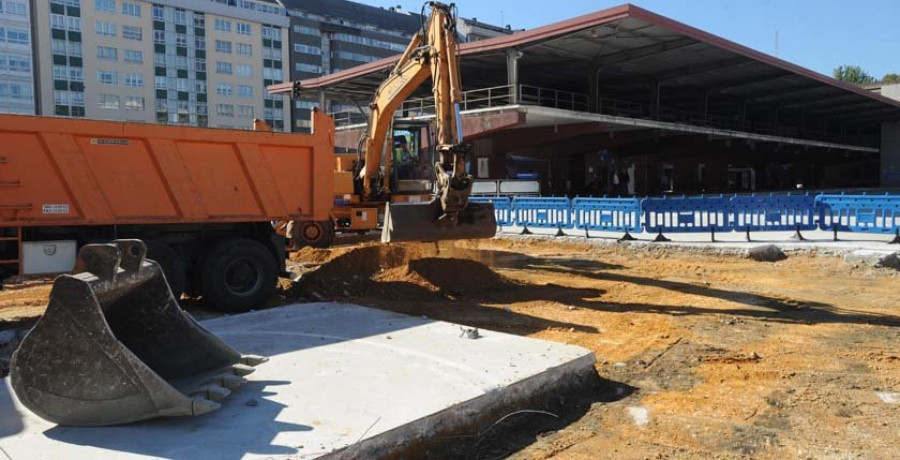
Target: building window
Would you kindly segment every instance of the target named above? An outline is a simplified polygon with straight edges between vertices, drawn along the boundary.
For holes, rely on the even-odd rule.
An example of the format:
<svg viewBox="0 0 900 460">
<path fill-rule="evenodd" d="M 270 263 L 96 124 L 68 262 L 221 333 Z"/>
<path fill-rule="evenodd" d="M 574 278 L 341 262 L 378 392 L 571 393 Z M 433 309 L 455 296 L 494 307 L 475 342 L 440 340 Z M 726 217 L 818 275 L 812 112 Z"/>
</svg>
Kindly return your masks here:
<svg viewBox="0 0 900 460">
<path fill-rule="evenodd" d="M 22 2 L 16 1 L 5 1 L 5 9 L 2 11 L 9 15 L 20 16 L 27 16 L 28 8 L 26 4 Z"/>
<path fill-rule="evenodd" d="M 116 26 L 115 24 L 102 21 L 96 21 L 95 26 L 96 34 L 100 36 L 113 37 L 117 36 Z"/>
<path fill-rule="evenodd" d="M 226 83 L 216 84 L 216 94 L 222 96 L 231 96 L 233 93 L 233 89 L 232 85 Z"/>
<path fill-rule="evenodd" d="M 263 68 L 263 78 L 268 80 L 283 81 L 283 72 L 281 69 Z"/>
<path fill-rule="evenodd" d="M 109 85 L 118 85 L 118 73 L 113 71 L 99 70 L 97 75 L 97 79 L 99 83 Z"/>
<path fill-rule="evenodd" d="M 160 44 L 164 45 L 166 42 L 166 32 L 161 30 L 155 30 L 153 31 L 154 39 L 154 43 L 156 44 Z"/>
<path fill-rule="evenodd" d="M 124 61 L 128 63 L 143 63 L 143 52 L 138 50 L 124 50 Z"/>
<path fill-rule="evenodd" d="M 253 96 L 253 87 L 249 85 L 238 85 L 238 97 L 252 98 Z"/>
<path fill-rule="evenodd" d="M 242 23 L 238 22 L 236 25 L 236 31 L 238 34 L 245 35 L 249 36 L 252 35 L 252 28 L 250 24 L 246 23 Z"/>
<path fill-rule="evenodd" d="M 357 44 L 379 48 L 386 49 L 393 51 L 400 52 L 405 51 L 407 45 L 398 43 L 393 43 L 361 36 L 342 33 L 338 33 L 333 35 L 333 40 L 337 41 Z"/>
<path fill-rule="evenodd" d="M 115 0 L 95 0 L 94 4 L 95 6 L 95 11 L 99 12 L 114 13 L 116 12 L 115 4 Z"/>
<path fill-rule="evenodd" d="M 308 100 L 299 99 L 295 101 L 295 107 L 298 109 L 305 109 L 310 110 L 318 107 L 318 101 Z"/>
<path fill-rule="evenodd" d="M 216 111 L 217 115 L 224 117 L 234 117 L 234 106 L 231 104 L 217 104 Z"/>
<path fill-rule="evenodd" d="M 54 91 L 54 101 L 55 105 L 69 105 L 69 91 L 60 91 L 56 90 L 58 91 Z"/>
<path fill-rule="evenodd" d="M 297 33 L 315 36 L 321 36 L 321 30 L 311 27 L 299 25 L 293 25 L 293 32 Z"/>
<path fill-rule="evenodd" d="M 238 109 L 238 114 L 240 117 L 244 117 L 251 118 L 254 116 L 254 107 L 252 106 L 244 105 L 240 105 Z"/>
<path fill-rule="evenodd" d="M 120 98 L 118 95 L 106 94 L 100 94 L 98 97 L 98 107 L 101 109 L 119 109 L 120 103 Z"/>
<path fill-rule="evenodd" d="M 71 101 L 71 105 L 76 106 L 83 107 L 85 104 L 84 92 L 70 92 Z"/>
<path fill-rule="evenodd" d="M 319 47 L 295 43 L 294 46 L 294 51 L 298 53 L 314 55 L 321 55 L 323 51 Z"/>
<path fill-rule="evenodd" d="M 194 70 L 197 72 L 205 72 L 207 71 L 206 60 L 204 59 L 195 59 L 194 64 Z"/>
<path fill-rule="evenodd" d="M 236 68 L 236 75 L 240 77 L 252 77 L 253 73 L 253 69 L 250 65 L 238 64 Z"/>
<path fill-rule="evenodd" d="M 97 55 L 98 59 L 116 61 L 118 60 L 117 53 L 117 48 L 111 47 L 101 46 L 97 46 Z"/>
<path fill-rule="evenodd" d="M 122 37 L 125 39 L 134 40 L 138 40 L 138 41 L 142 40 L 142 30 L 140 27 L 126 26 L 122 26 Z"/>
<path fill-rule="evenodd" d="M 231 22 L 227 20 L 216 18 L 214 22 L 214 26 L 215 30 L 225 32 L 231 32 Z"/>
<path fill-rule="evenodd" d="M 141 4 L 124 2 L 122 4 L 122 14 L 128 16 L 141 17 Z"/>
<path fill-rule="evenodd" d="M 216 40 L 215 43 L 215 50 L 220 53 L 231 54 L 232 52 L 232 43 L 228 41 Z"/>
<path fill-rule="evenodd" d="M 6 70 L 12 72 L 23 73 L 27 73 L 31 71 L 31 60 L 27 57 L 11 56 L 5 57 L 0 54 L 0 70 Z"/>
<path fill-rule="evenodd" d="M 186 10 L 180 9 L 175 9 L 174 15 L 174 19 L 176 23 L 176 24 L 180 24 L 185 25 L 187 22 L 187 14 Z"/>
<path fill-rule="evenodd" d="M 53 79 L 56 80 L 60 80 L 65 81 L 68 77 L 68 70 L 67 66 L 63 65 L 53 65 L 52 69 Z"/>
<path fill-rule="evenodd" d="M 159 21 L 164 21 L 165 19 L 165 9 L 163 6 L 154 4 L 153 7 L 153 19 Z"/>
<path fill-rule="evenodd" d="M 194 45 L 195 49 L 200 50 L 205 50 L 206 48 L 206 42 L 204 37 L 195 36 L 195 41 Z"/>
<path fill-rule="evenodd" d="M 379 58 L 369 55 L 365 55 L 357 53 L 342 51 L 337 52 L 337 58 L 367 63 L 375 61 Z"/>
<path fill-rule="evenodd" d="M 29 35 L 28 31 L 23 29 L 7 28 L 5 36 L 6 41 L 11 44 L 20 44 L 27 45 L 29 42 Z M 2 31 L 1 27 L 0 31 Z"/>
<path fill-rule="evenodd" d="M 318 65 L 309 64 L 301 63 L 296 63 L 294 68 L 298 71 L 311 73 L 320 74 L 322 73 L 322 67 Z"/>
<path fill-rule="evenodd" d="M 163 90 L 167 89 L 168 85 L 167 84 L 167 77 L 163 76 L 156 76 L 155 79 L 155 89 L 163 89 Z"/>
<path fill-rule="evenodd" d="M 130 96 L 126 97 L 125 108 L 128 110 L 143 111 L 145 106 L 145 99 L 142 97 L 136 97 Z"/>
<path fill-rule="evenodd" d="M 137 88 L 143 87 L 143 74 L 127 74 L 124 78 L 125 86 Z"/>
<path fill-rule="evenodd" d="M 262 30 L 262 34 L 263 38 L 266 38 L 274 40 L 281 40 L 281 29 L 278 27 L 264 26 Z"/>
<path fill-rule="evenodd" d="M 250 57 L 252 56 L 252 45 L 240 43 L 236 43 L 236 53 L 241 56 Z"/>
<path fill-rule="evenodd" d="M 69 67 L 69 80 L 73 82 L 84 82 L 84 73 L 83 68 L 79 67 Z"/>
<path fill-rule="evenodd" d="M 216 64 L 216 73 L 224 75 L 233 75 L 233 68 L 231 63 L 227 62 L 217 61 Z"/>
</svg>

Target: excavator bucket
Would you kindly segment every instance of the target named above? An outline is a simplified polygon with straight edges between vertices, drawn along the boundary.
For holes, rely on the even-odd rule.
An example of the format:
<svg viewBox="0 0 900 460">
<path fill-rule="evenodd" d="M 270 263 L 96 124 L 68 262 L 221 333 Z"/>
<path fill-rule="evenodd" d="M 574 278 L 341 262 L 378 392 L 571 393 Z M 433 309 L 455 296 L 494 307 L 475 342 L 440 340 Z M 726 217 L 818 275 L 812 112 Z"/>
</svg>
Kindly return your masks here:
<svg viewBox="0 0 900 460">
<path fill-rule="evenodd" d="M 236 387 L 247 381 L 243 378 L 267 358 L 243 356 L 208 331 L 182 310 L 174 297 L 158 263 L 145 259 L 146 246 L 139 240 L 120 240 L 113 243 L 84 246 L 79 253 L 75 274 L 60 276 L 55 280 L 46 312 L 25 338 L 12 358 L 11 369 L 12 386 L 19 400 L 34 413 L 51 422 L 72 426 L 102 426 L 128 423 L 163 416 L 196 416 L 218 409 L 221 401 Z"/>
<path fill-rule="evenodd" d="M 428 203 L 400 203 L 388 204 L 386 208 L 382 236 L 382 242 L 386 243 L 397 242 L 432 242 L 450 240 L 481 239 L 493 238 L 496 234 L 497 225 L 493 205 L 488 203 L 469 203 L 465 210 L 461 212 L 455 225 L 441 221 L 442 209 L 439 201 L 436 199 Z"/>
</svg>

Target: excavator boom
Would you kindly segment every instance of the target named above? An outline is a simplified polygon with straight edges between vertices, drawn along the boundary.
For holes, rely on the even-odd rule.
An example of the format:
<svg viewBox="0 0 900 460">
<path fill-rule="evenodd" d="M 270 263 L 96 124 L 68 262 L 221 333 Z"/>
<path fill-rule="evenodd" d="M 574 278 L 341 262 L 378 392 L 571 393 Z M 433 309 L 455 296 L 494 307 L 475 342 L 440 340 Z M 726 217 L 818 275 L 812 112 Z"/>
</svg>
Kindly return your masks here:
<svg viewBox="0 0 900 460">
<path fill-rule="evenodd" d="M 436 176 L 438 188 L 437 198 L 427 203 L 387 204 L 382 237 L 382 242 L 425 241 L 490 238 L 496 234 L 496 222 L 492 205 L 469 204 L 473 181 L 466 171 L 466 161 L 472 147 L 464 142 L 459 108 L 462 95 L 456 28 L 455 6 L 430 1 L 431 13 L 423 30 L 416 34 L 388 77 L 377 90 L 370 106 L 371 114 L 367 138 L 364 143 L 365 165 L 360 172 L 363 202 L 369 201 L 378 182 L 383 153 L 394 115 L 400 104 L 428 79 L 430 74 L 436 110 L 437 152 Z"/>
</svg>

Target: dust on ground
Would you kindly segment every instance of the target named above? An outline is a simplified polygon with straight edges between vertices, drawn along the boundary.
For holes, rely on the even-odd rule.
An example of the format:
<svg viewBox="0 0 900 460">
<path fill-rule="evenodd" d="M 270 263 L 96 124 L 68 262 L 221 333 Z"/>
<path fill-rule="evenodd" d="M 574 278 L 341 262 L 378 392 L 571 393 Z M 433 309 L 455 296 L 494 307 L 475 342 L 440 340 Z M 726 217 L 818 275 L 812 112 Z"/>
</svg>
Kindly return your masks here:
<svg viewBox="0 0 900 460">
<path fill-rule="evenodd" d="M 848 264 L 838 257 L 798 253 L 779 263 L 760 263 L 736 256 L 674 251 L 643 251 L 628 247 L 514 239 L 464 243 L 383 245 L 364 241 L 327 250 L 306 249 L 292 255 L 289 265 L 297 282 L 284 280 L 274 306 L 295 300 L 339 300 L 418 316 L 582 346 L 596 352 L 598 376 L 628 390 L 613 401 L 594 403 L 576 420 L 535 437 L 513 456 L 521 459 L 670 458 L 893 458 L 900 419 L 900 281 L 895 271 Z M 28 295 L 0 292 L 0 318 L 10 312 L 40 312 L 40 308 L 23 304 L 46 295 L 46 288 Z"/>
</svg>

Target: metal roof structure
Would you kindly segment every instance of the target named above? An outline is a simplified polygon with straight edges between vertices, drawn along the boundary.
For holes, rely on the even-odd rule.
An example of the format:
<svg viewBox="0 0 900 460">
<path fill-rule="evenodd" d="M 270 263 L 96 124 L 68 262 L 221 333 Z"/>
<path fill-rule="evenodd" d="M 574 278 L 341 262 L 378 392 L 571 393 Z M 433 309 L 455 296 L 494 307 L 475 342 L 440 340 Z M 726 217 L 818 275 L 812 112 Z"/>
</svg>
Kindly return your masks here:
<svg viewBox="0 0 900 460">
<path fill-rule="evenodd" d="M 625 100 L 647 100 L 654 97 L 666 107 L 694 109 L 699 105 L 709 113 L 733 113 L 738 110 L 771 118 L 825 120 L 825 125 L 874 126 L 883 121 L 900 120 L 900 103 L 853 85 L 848 84 L 626 3 L 620 6 L 538 28 L 487 40 L 462 44 L 460 49 L 465 89 L 507 84 L 507 54 L 511 49 L 522 53 L 518 63 L 521 83 L 583 93 L 599 92 L 602 96 Z M 360 101 L 368 101 L 399 55 L 299 83 L 302 91 L 324 90 L 328 93 Z M 292 92 L 293 84 L 271 86 L 270 92 Z"/>
</svg>

